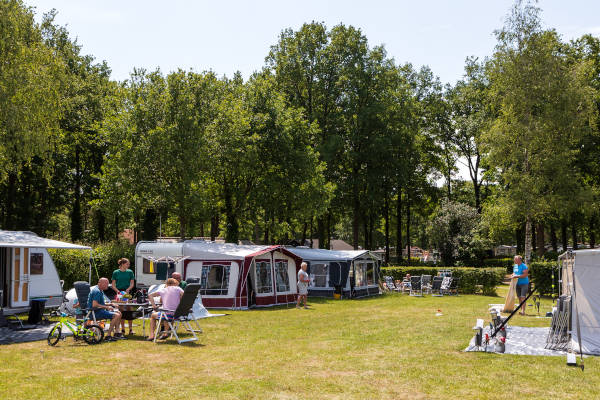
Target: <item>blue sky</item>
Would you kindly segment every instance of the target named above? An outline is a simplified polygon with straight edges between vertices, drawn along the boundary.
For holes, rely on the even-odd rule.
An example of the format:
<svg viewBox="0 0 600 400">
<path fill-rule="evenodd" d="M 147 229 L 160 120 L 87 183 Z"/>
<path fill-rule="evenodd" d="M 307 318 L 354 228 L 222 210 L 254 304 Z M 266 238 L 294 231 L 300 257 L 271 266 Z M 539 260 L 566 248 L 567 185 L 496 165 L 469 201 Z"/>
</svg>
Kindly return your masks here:
<svg viewBox="0 0 600 400">
<path fill-rule="evenodd" d="M 160 1 L 116 0 L 91 1 L 83 0 L 25 0 L 26 4 L 36 7 L 39 16 L 54 7 L 58 11 L 57 22 L 66 26 L 73 37 L 77 37 L 85 53 L 107 61 L 113 71 L 112 78 L 120 80 L 126 79 L 135 66 L 153 70 L 159 66 L 164 73 L 180 68 L 198 71 L 209 70 L 230 76 L 239 69 L 245 78 L 262 67 L 271 45 L 276 43 L 281 30 L 290 27 L 297 30 L 304 22 L 323 21 L 329 27 L 342 23 L 360 28 L 369 40 L 370 45 L 384 44 L 390 56 L 399 63 L 410 62 L 415 66 L 428 65 L 443 82 L 453 83 L 462 76 L 465 57 L 473 55 L 483 57 L 491 54 L 495 45 L 494 30 L 500 28 L 513 2 L 508 0 L 398 1 L 315 1 L 311 0 L 297 1 L 202 1 L 164 0 Z M 545 25 L 556 29 L 567 40 L 586 33 L 600 35 L 600 1 L 563 0 L 543 1 L 538 4 L 543 10 L 542 17 Z"/>
</svg>

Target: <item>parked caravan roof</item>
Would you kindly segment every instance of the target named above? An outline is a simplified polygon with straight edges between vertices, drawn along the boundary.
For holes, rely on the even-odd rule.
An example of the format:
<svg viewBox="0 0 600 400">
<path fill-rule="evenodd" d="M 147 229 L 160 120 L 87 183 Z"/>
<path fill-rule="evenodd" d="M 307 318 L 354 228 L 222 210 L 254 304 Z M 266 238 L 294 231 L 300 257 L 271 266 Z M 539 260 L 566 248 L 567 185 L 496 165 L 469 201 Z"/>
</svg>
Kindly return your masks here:
<svg viewBox="0 0 600 400">
<path fill-rule="evenodd" d="M 260 254 L 272 250 L 280 248 L 282 246 L 240 245 L 229 243 L 219 243 L 189 240 L 184 242 L 184 254 L 193 258 L 200 258 L 208 260 L 215 260 L 222 259 L 224 255 L 229 258 L 242 260 L 249 256 Z"/>
<path fill-rule="evenodd" d="M 294 247 L 286 249 L 305 260 L 332 261 L 352 260 L 371 253 L 367 250 L 339 250 L 317 249 Z"/>
<path fill-rule="evenodd" d="M 34 232 L 20 231 L 10 231 L 0 230 L 0 247 L 22 247 L 45 248 L 77 249 L 90 249 L 90 246 L 85 246 L 39 237 Z"/>
</svg>

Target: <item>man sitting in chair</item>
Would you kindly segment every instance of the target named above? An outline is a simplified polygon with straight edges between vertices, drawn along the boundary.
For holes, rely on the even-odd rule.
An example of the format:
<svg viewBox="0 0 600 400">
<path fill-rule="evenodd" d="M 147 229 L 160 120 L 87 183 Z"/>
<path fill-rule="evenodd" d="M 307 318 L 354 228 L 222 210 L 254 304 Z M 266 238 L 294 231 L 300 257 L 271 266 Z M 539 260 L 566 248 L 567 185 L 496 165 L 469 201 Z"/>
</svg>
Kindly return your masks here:
<svg viewBox="0 0 600 400">
<path fill-rule="evenodd" d="M 104 338 L 104 341 L 114 341 L 115 339 L 111 335 L 114 330 L 115 332 L 114 337 L 121 336 L 121 334 L 116 332 L 120 324 L 121 318 L 121 314 L 118 308 L 114 308 L 111 303 L 106 301 L 107 300 L 103 291 L 109 287 L 109 280 L 103 277 L 99 279 L 97 286 L 91 289 L 88 299 L 88 307 L 94 310 L 95 319 L 106 320 L 111 320 L 107 334 Z"/>
<path fill-rule="evenodd" d="M 179 272 L 175 272 L 170 276 L 173 278 L 177 280 L 178 281 L 178 285 L 181 289 L 185 289 L 187 282 L 183 280 L 181 275 Z"/>
<path fill-rule="evenodd" d="M 154 299 L 157 297 L 161 297 L 163 310 L 170 310 L 168 311 L 156 311 L 152 313 L 150 324 L 150 333 L 147 340 L 153 342 L 156 328 L 156 322 L 159 317 L 161 312 L 163 312 L 163 318 L 172 318 L 179 304 L 184 292 L 184 290 L 179 287 L 179 282 L 173 278 L 169 278 L 164 288 L 150 294 L 148 298 L 154 310 L 157 310 L 157 306 Z M 168 333 L 164 333 L 158 338 L 162 340 L 168 338 Z"/>
</svg>

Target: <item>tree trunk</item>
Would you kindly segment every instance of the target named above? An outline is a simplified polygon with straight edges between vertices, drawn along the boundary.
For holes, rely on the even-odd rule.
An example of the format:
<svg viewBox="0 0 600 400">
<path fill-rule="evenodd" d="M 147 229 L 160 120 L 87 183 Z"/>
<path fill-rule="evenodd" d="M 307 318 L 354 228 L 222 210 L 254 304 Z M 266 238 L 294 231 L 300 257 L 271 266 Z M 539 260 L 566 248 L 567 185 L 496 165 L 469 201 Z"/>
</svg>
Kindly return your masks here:
<svg viewBox="0 0 600 400">
<path fill-rule="evenodd" d="M 314 234 L 313 229 L 313 219 L 314 219 L 311 215 L 310 224 L 310 248 L 313 248 L 313 238 Z"/>
<path fill-rule="evenodd" d="M 556 232 L 555 225 L 553 224 L 550 225 L 551 229 L 550 235 L 551 237 L 551 244 L 554 252 L 558 252 L 558 245 Z"/>
<path fill-rule="evenodd" d="M 210 238 L 210 240 L 214 242 L 218 236 L 219 234 L 219 214 L 215 214 L 211 219 Z"/>
<path fill-rule="evenodd" d="M 265 229 L 264 230 L 264 237 L 263 244 L 268 244 L 269 242 L 269 218 L 267 211 L 265 209 L 264 225 Z"/>
<path fill-rule="evenodd" d="M 573 246 L 573 250 L 577 250 L 578 248 L 578 244 L 577 229 L 576 224 L 573 220 L 571 223 L 571 230 Z"/>
<path fill-rule="evenodd" d="M 538 223 L 536 232 L 537 246 L 537 254 L 540 258 L 541 257 L 545 254 L 545 233 L 544 226 L 542 223 Z"/>
<path fill-rule="evenodd" d="M 402 261 L 402 251 L 403 247 L 402 242 L 402 191 L 400 187 L 399 187 L 398 191 L 396 209 L 397 220 L 396 231 L 396 262 L 400 265 Z"/>
<path fill-rule="evenodd" d="M 254 236 L 254 243 L 257 244 L 259 243 L 260 235 L 260 228 L 258 222 L 258 220 L 254 225 L 254 230 L 253 228 Z"/>
<path fill-rule="evenodd" d="M 480 195 L 481 188 L 481 184 L 477 182 L 477 177 L 473 182 L 474 191 L 475 203 L 475 209 L 476 207 L 478 213 L 481 214 L 482 209 L 481 204 L 481 193 Z"/>
<path fill-rule="evenodd" d="M 157 220 L 158 214 L 155 209 L 146 209 L 143 222 L 142 229 L 142 240 L 154 240 L 157 238 L 159 225 Z"/>
<path fill-rule="evenodd" d="M 532 224 L 531 217 L 527 216 L 526 220 L 525 229 L 525 264 L 529 264 L 531 259 L 532 237 Z"/>
<path fill-rule="evenodd" d="M 79 148 L 77 145 L 75 148 L 75 176 L 74 199 L 73 207 L 71 213 L 71 241 L 77 241 L 81 240 L 82 231 L 81 210 L 81 182 L 80 159 Z"/>
<path fill-rule="evenodd" d="M 411 211 L 410 200 L 407 195 L 406 216 L 407 220 L 406 223 L 406 234 L 407 256 L 407 265 L 411 265 L 411 242 L 410 231 L 411 215 Z"/>
<path fill-rule="evenodd" d="M 563 248 L 563 252 L 567 251 L 568 246 L 567 231 L 567 226 L 566 221 L 562 220 L 561 223 L 561 239 Z"/>
<path fill-rule="evenodd" d="M 353 207 L 352 220 L 353 242 L 353 248 L 356 250 L 359 246 L 359 219 L 360 205 L 358 195 L 357 183 L 354 183 L 353 188 Z"/>
<path fill-rule="evenodd" d="M 536 226 L 535 222 L 532 221 L 531 231 L 532 241 L 531 239 L 532 247 L 532 253 L 536 254 L 537 253 L 537 249 L 536 230 Z"/>
<path fill-rule="evenodd" d="M 596 215 L 592 215 L 589 220 L 589 233 L 590 239 L 589 237 L 590 248 L 595 248 L 595 242 L 596 238 L 595 234 L 596 226 Z"/>
<path fill-rule="evenodd" d="M 331 249 L 331 222 L 332 216 L 331 211 L 328 211 L 327 216 L 327 243 L 325 248 L 330 249 Z"/>
<path fill-rule="evenodd" d="M 187 220 L 186 215 L 182 214 L 180 209 L 180 214 L 178 217 L 179 220 L 180 236 L 181 239 L 185 239 L 186 234 Z"/>
<path fill-rule="evenodd" d="M 367 218 L 363 216 L 363 224 L 364 236 L 363 249 L 369 249 L 369 243 L 368 238 L 369 234 L 368 229 L 368 223 Z"/>
<path fill-rule="evenodd" d="M 224 198 L 224 207 L 226 222 L 226 226 L 225 239 L 226 243 L 232 243 L 237 244 L 239 239 L 239 227 L 237 217 L 234 208 L 232 194 L 228 182 L 225 182 L 223 190 Z"/>
<path fill-rule="evenodd" d="M 97 210 L 96 213 L 96 222 L 98 239 L 101 243 L 105 241 L 105 225 L 106 223 L 104 214 L 101 210 Z"/>
<path fill-rule="evenodd" d="M 301 241 L 301 246 L 305 246 L 307 232 L 308 224 L 306 221 L 303 223 L 303 227 Z"/>
<path fill-rule="evenodd" d="M 374 218 L 371 214 L 369 217 L 369 250 L 371 250 L 375 249 L 373 234 L 374 228 Z"/>
<path fill-rule="evenodd" d="M 326 237 L 326 217 L 324 216 L 320 216 L 322 217 L 317 218 L 317 228 L 318 244 L 319 248 L 323 249 L 327 248 L 325 247 Z"/>
<path fill-rule="evenodd" d="M 119 232 L 120 234 L 119 225 L 119 216 L 118 211 L 115 215 L 115 241 L 118 241 L 119 239 Z"/>
<path fill-rule="evenodd" d="M 15 211 L 16 192 L 17 186 L 17 174 L 13 172 L 8 174 L 8 184 L 5 211 L 5 218 L 4 229 L 11 230 L 15 230 L 19 228 L 16 226 Z"/>
<path fill-rule="evenodd" d="M 386 192 L 384 196 L 384 211 L 385 229 L 384 227 L 385 233 L 385 257 L 384 261 L 386 266 L 389 265 L 390 259 L 390 240 L 389 227 L 390 223 L 389 216 L 389 194 Z"/>
</svg>

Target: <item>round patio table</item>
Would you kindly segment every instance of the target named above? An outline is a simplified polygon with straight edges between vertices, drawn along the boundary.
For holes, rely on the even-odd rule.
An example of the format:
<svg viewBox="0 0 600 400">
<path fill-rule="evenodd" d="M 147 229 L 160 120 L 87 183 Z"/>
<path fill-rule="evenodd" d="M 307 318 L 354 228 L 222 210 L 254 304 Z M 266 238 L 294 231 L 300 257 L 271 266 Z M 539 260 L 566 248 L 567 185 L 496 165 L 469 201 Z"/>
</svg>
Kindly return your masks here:
<svg viewBox="0 0 600 400">
<path fill-rule="evenodd" d="M 132 302 L 114 301 L 113 299 L 112 304 L 116 305 L 121 313 L 123 320 L 133 320 L 138 318 L 142 318 L 143 322 L 143 330 L 145 334 L 145 317 L 147 312 L 151 314 L 151 310 L 148 310 L 149 302 L 143 303 Z"/>
</svg>

